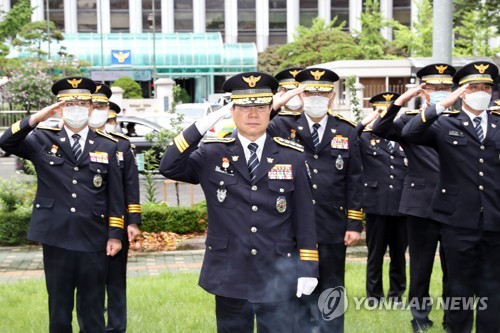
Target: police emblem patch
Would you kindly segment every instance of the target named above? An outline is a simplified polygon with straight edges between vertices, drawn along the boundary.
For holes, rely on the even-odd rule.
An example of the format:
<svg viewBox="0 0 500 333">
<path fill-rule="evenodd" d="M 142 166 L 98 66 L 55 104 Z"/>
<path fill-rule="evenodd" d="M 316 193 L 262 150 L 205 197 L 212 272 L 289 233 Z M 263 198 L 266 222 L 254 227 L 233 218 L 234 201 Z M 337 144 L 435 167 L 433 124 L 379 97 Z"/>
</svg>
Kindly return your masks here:
<svg viewBox="0 0 500 333">
<path fill-rule="evenodd" d="M 276 208 L 279 213 L 282 213 L 286 211 L 287 205 L 286 198 L 283 196 L 281 196 L 277 198 L 276 204 Z"/>
<path fill-rule="evenodd" d="M 94 176 L 93 181 L 93 185 L 97 188 L 101 187 L 103 182 L 102 176 L 99 174 L 98 174 Z"/>
<path fill-rule="evenodd" d="M 344 166 L 344 162 L 341 155 L 338 155 L 338 156 L 335 162 L 335 167 L 336 165 L 337 170 L 343 170 Z"/>
</svg>

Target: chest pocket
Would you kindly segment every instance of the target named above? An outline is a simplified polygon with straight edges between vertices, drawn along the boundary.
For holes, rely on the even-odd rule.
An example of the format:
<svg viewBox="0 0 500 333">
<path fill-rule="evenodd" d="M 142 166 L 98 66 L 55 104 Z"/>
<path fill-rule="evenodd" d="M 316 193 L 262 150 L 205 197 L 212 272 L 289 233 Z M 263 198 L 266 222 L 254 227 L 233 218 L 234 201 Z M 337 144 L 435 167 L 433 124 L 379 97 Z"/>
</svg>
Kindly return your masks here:
<svg viewBox="0 0 500 333">
<path fill-rule="evenodd" d="M 45 163 L 51 166 L 59 166 L 63 164 L 64 163 L 64 159 L 60 157 L 53 155 L 46 154 L 42 156 L 41 160 Z"/>
<path fill-rule="evenodd" d="M 350 156 L 349 150 L 341 149 L 331 149 L 332 165 L 334 169 L 335 167 L 336 172 L 340 173 L 344 173 L 346 169 L 346 162 L 347 164 Z"/>
<path fill-rule="evenodd" d="M 268 186 L 271 191 L 279 193 L 282 195 L 286 194 L 293 191 L 294 189 L 294 184 L 292 180 L 269 180 L 268 182 Z"/>
<path fill-rule="evenodd" d="M 106 164 L 97 163 L 93 162 L 90 162 L 89 165 L 89 169 L 94 173 L 107 175 L 108 171 L 108 165 Z"/>
<path fill-rule="evenodd" d="M 210 186 L 205 193 L 208 201 L 218 206 L 226 208 L 235 208 L 237 199 L 238 196 L 236 192 L 237 190 L 237 176 L 234 174 L 225 174 L 220 172 L 212 171 L 209 177 Z"/>
<path fill-rule="evenodd" d="M 467 141 L 468 141 L 466 137 L 460 137 L 447 135 L 445 138 L 445 142 L 446 142 L 451 145 L 456 146 L 463 146 L 467 145 Z"/>
</svg>

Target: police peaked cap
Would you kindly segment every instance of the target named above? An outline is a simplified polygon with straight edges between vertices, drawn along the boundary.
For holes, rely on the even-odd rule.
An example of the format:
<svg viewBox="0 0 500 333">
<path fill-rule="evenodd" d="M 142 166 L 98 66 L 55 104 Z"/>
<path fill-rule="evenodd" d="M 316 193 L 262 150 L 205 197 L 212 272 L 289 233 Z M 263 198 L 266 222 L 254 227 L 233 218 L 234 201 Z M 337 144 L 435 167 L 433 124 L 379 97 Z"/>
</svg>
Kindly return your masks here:
<svg viewBox="0 0 500 333">
<path fill-rule="evenodd" d="M 375 106 L 388 106 L 394 102 L 394 101 L 401 95 L 395 92 L 383 92 L 372 97 L 369 101 L 369 103 L 371 103 Z"/>
<path fill-rule="evenodd" d="M 231 92 L 231 99 L 235 105 L 251 106 L 258 105 L 266 105 L 271 104 L 274 92 L 276 91 L 279 85 L 278 81 L 272 76 L 268 74 L 260 72 L 245 72 L 232 76 L 223 83 L 222 88 L 225 92 Z"/>
<path fill-rule="evenodd" d="M 91 94 L 95 92 L 96 86 L 93 80 L 83 77 L 66 77 L 55 82 L 52 86 L 52 90 L 53 94 L 57 96 L 58 101 L 77 100 L 91 100 L 92 98 Z"/>
<path fill-rule="evenodd" d="M 110 96 L 111 98 L 112 92 L 110 88 L 110 87 L 104 84 L 99 82 L 95 82 L 96 86 L 96 88 L 92 95 L 92 100 L 93 102 L 97 102 L 108 103 Z"/>
<path fill-rule="evenodd" d="M 438 63 L 434 64 L 431 64 L 420 69 L 416 74 L 423 82 L 430 84 L 452 84 L 453 75 L 455 74 L 456 70 L 453 66 L 443 63 Z"/>
<path fill-rule="evenodd" d="M 296 77 L 297 81 L 306 86 L 305 91 L 314 92 L 331 92 L 334 86 L 334 82 L 339 81 L 339 76 L 334 72 L 330 70 L 322 68 L 307 68 L 298 73 Z"/>
<path fill-rule="evenodd" d="M 274 76 L 276 80 L 278 80 L 280 86 L 286 89 L 293 89 L 298 87 L 299 83 L 300 82 L 297 82 L 295 78 L 298 73 L 304 68 L 300 67 L 290 67 L 279 72 Z"/>
<path fill-rule="evenodd" d="M 455 74 L 453 78 L 453 82 L 459 85 L 462 85 L 468 83 L 484 83 L 493 84 L 498 75 L 499 71 L 497 66 L 491 62 L 483 61 L 476 61 L 468 64 L 461 69 Z"/>
<path fill-rule="evenodd" d="M 112 118 L 116 118 L 117 114 L 119 114 L 121 111 L 121 109 L 119 105 L 111 101 L 109 101 L 109 106 L 110 110 L 108 113 L 108 119 Z"/>
</svg>

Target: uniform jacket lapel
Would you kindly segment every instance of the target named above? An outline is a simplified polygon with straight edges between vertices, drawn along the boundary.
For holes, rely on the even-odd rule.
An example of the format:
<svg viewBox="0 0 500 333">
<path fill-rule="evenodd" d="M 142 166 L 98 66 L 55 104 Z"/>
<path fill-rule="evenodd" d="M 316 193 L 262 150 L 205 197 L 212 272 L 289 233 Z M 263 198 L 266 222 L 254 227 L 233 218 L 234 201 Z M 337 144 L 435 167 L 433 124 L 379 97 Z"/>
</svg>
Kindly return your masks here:
<svg viewBox="0 0 500 333">
<path fill-rule="evenodd" d="M 336 132 L 335 128 L 334 119 L 331 115 L 327 114 L 328 119 L 327 122 L 325 130 L 322 138 L 318 146 L 317 152 L 323 150 L 326 146 L 330 146 L 331 144 L 332 138 L 337 134 L 333 132 L 335 131 Z"/>
<path fill-rule="evenodd" d="M 488 114 L 488 129 L 487 129 L 485 141 L 488 140 L 494 140 L 495 136 L 498 136 L 497 132 L 498 130 L 499 125 L 500 127 L 499 117 L 493 116 L 495 115 Z"/>
<path fill-rule="evenodd" d="M 477 141 L 479 141 L 474 125 L 472 121 L 468 115 L 462 110 L 458 116 L 457 117 L 458 121 L 459 120 L 462 127 L 465 130 Z"/>
<path fill-rule="evenodd" d="M 266 135 L 266 139 L 264 147 L 259 165 L 257 168 L 257 173 L 255 178 L 254 183 L 256 183 L 263 177 L 268 174 L 271 168 L 275 165 L 276 161 L 276 156 L 274 155 L 278 153 L 277 145 L 269 135 Z"/>
<path fill-rule="evenodd" d="M 66 129 L 65 131 L 63 127 L 61 130 L 57 132 L 59 144 L 62 149 L 67 157 L 67 159 L 74 163 L 75 163 L 75 159 L 71 148 L 71 142 L 68 136 L 67 137 Z"/>
<path fill-rule="evenodd" d="M 91 130 L 89 130 L 82 155 L 78 161 L 77 164 L 79 165 L 83 163 L 87 158 L 88 160 L 90 155 L 89 152 L 94 151 L 97 145 L 97 141 L 95 140 L 96 136 L 95 132 Z"/>
<path fill-rule="evenodd" d="M 250 177 L 247 164 L 246 158 L 243 149 L 242 145 L 236 134 L 236 131 L 234 131 L 232 136 L 236 138 L 236 141 L 232 145 L 228 145 L 228 153 L 231 162 L 235 169 L 250 183 Z M 232 157 L 236 157 L 237 156 L 236 160 Z"/>
<path fill-rule="evenodd" d="M 313 152 L 314 150 L 314 146 L 311 133 L 308 122 L 307 121 L 306 116 L 304 113 L 299 117 L 298 118 L 296 123 L 297 125 L 297 129 L 298 133 L 300 136 L 301 140 L 300 144 L 308 146 Z"/>
</svg>

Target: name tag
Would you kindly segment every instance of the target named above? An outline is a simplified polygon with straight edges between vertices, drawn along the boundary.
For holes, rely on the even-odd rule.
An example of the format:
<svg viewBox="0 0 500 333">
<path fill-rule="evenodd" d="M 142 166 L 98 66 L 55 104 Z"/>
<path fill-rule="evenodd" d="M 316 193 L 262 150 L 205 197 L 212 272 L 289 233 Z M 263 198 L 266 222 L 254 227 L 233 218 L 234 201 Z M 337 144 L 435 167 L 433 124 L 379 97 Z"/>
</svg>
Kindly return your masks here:
<svg viewBox="0 0 500 333">
<path fill-rule="evenodd" d="M 465 137 L 464 136 L 463 132 L 458 131 L 454 130 L 449 130 L 449 136 L 461 137 Z"/>
<path fill-rule="evenodd" d="M 101 152 L 95 151 L 97 152 L 91 152 L 89 153 L 91 162 L 93 162 L 105 164 L 109 164 L 108 153 L 106 152 Z"/>
<path fill-rule="evenodd" d="M 270 179 L 285 180 L 293 180 L 292 165 L 290 164 L 275 164 L 268 173 L 268 178 Z"/>
</svg>

